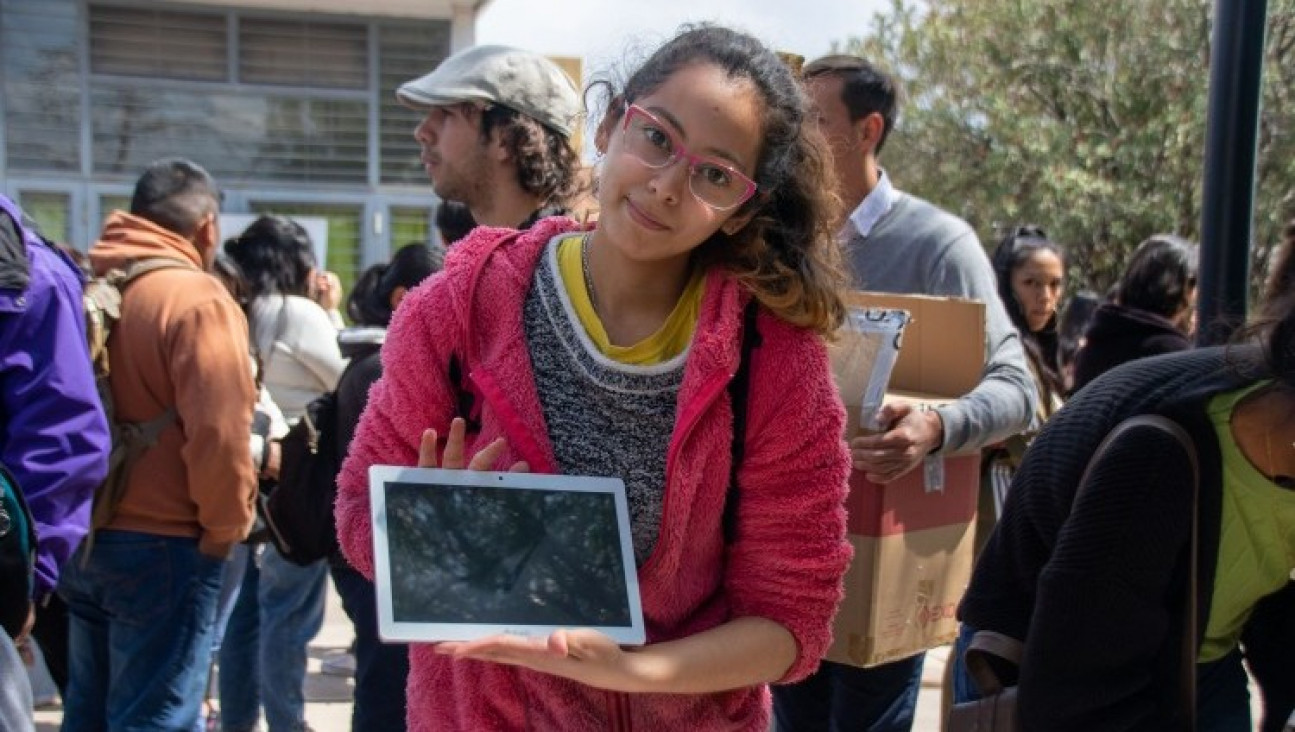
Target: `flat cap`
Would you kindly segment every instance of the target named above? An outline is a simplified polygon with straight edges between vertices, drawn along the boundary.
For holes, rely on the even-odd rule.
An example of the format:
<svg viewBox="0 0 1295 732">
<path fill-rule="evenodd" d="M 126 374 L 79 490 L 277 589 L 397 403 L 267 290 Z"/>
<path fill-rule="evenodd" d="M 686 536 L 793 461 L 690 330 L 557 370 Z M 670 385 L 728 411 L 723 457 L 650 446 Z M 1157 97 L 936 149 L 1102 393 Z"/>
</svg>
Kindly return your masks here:
<svg viewBox="0 0 1295 732">
<path fill-rule="evenodd" d="M 497 45 L 483 45 L 469 48 L 448 57 L 433 72 L 401 85 L 395 93 L 402 104 L 418 109 L 469 102 L 496 104 L 528 116 L 566 137 L 570 137 L 579 116 L 581 106 L 579 94 L 574 83 L 555 63 L 541 55 L 517 48 Z"/>
</svg>

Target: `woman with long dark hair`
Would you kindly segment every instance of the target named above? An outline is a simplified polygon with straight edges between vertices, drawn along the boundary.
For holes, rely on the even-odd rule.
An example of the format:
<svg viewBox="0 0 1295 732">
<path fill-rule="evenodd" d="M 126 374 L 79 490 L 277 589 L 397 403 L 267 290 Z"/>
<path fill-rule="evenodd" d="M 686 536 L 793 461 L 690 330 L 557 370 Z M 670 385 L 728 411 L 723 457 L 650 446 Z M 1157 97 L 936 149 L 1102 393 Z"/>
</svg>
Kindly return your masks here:
<svg viewBox="0 0 1295 732">
<path fill-rule="evenodd" d="M 959 613 L 965 629 L 958 647 L 965 647 L 972 631 L 992 631 L 1024 643 L 1018 693 L 1021 730 L 1180 729 L 1194 716 L 1197 730 L 1251 730 L 1247 668 L 1263 692 L 1265 732 L 1279 731 L 1295 709 L 1295 391 L 1295 290 L 1288 285 L 1271 289 L 1261 313 L 1242 343 L 1137 360 L 1109 371 L 1078 392 L 1034 440 L 1012 485 L 1004 515 L 979 560 Z M 1163 429 L 1128 425 L 1094 458 L 1107 436 L 1128 419 L 1142 414 L 1166 417 L 1184 430 L 1200 470 L 1192 471 L 1192 456 Z M 1195 677 L 1195 702 L 1185 693 L 1184 674 Z M 963 701 L 976 694 L 963 683 L 958 695 Z"/>
<path fill-rule="evenodd" d="M 226 253 L 242 269 L 247 290 L 250 340 L 258 355 L 264 385 L 289 422 L 300 419 L 311 400 L 335 388 L 346 363 L 337 345 L 337 325 L 324 306 L 335 305 L 336 293 L 329 291 L 331 279 L 317 270 L 311 242 L 305 229 L 288 217 L 262 216 L 226 245 Z M 271 732 L 301 729 L 304 724 L 304 684 L 306 669 L 306 646 L 322 627 L 328 566 L 322 561 L 303 568 L 288 561 L 270 544 L 250 557 L 237 604 L 229 621 L 220 653 L 220 695 L 223 730 L 254 730 L 262 707 Z"/>
<path fill-rule="evenodd" d="M 1022 226 L 1015 229 L 1001 240 L 991 260 L 997 280 L 999 295 L 1014 326 L 1018 330 L 1038 393 L 1038 406 L 1028 430 L 986 450 L 982 464 L 982 499 L 979 514 L 977 547 L 986 539 L 992 523 L 1000 513 L 1010 482 L 1029 442 L 1051 415 L 1060 408 L 1065 391 L 1059 359 L 1058 308 L 1064 295 L 1065 263 L 1063 250 L 1039 226 Z"/>
<path fill-rule="evenodd" d="M 338 383 L 337 442 L 338 454 L 345 455 L 368 398 L 369 389 L 382 375 L 381 351 L 392 316 L 409 291 L 442 267 L 443 250 L 415 242 L 399 249 L 389 263 L 373 265 L 359 277 L 348 299 L 347 312 L 354 326 L 343 330 L 337 337 L 342 353 L 351 360 Z M 408 670 L 407 645 L 382 642 L 378 635 L 377 604 L 374 583 L 362 575 L 339 554 L 330 560 L 330 573 L 356 635 L 354 651 L 356 663 L 352 731 L 373 730 L 396 732 L 405 729 L 405 687 Z"/>
<path fill-rule="evenodd" d="M 1073 390 L 1077 391 L 1106 371 L 1127 361 L 1188 349 L 1192 346 L 1190 337 L 1194 330 L 1194 307 L 1196 298 L 1197 248 L 1195 244 L 1170 234 L 1157 234 L 1142 242 L 1134 252 L 1115 290 L 1113 301 L 1099 306 L 1085 337 L 1085 345 L 1076 356 Z"/>
</svg>

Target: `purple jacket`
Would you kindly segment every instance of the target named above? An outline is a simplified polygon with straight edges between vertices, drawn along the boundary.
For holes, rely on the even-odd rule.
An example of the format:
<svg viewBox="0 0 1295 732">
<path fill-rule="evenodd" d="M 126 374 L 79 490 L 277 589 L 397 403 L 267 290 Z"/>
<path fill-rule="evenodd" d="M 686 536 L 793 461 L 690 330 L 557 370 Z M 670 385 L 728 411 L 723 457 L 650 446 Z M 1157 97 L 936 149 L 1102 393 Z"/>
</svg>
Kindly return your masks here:
<svg viewBox="0 0 1295 732">
<path fill-rule="evenodd" d="M 93 490 L 105 478 L 110 440 L 107 422 L 97 393 L 87 348 L 82 303 L 83 279 L 65 255 L 28 233 L 23 243 L 8 235 L 23 218 L 20 209 L 9 199 L 0 195 L 0 230 L 0 460 L 16 477 L 35 520 L 38 539 L 35 591 L 37 599 L 49 594 L 57 584 L 60 566 L 68 559 L 88 530 Z"/>
</svg>

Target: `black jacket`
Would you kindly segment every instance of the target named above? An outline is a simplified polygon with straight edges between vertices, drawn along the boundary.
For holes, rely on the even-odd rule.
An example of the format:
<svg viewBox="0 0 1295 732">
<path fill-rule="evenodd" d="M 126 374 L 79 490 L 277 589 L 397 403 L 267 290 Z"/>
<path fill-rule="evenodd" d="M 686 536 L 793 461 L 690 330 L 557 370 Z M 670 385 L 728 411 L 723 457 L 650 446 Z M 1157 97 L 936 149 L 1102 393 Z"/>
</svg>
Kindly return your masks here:
<svg viewBox="0 0 1295 732">
<path fill-rule="evenodd" d="M 1192 435 L 1200 462 L 1199 547 L 1196 638 L 1201 639 L 1208 621 L 1220 532 L 1222 486 L 1219 445 L 1205 409 L 1211 397 L 1263 378 L 1256 349 L 1199 349 L 1130 363 L 1093 382 L 1052 418 L 1031 446 L 1011 487 L 1004 515 L 979 560 L 958 617 L 977 629 L 993 630 L 1027 641 L 1020 679 L 1019 711 L 1023 730 L 1163 730 L 1176 709 L 1188 562 L 1185 552 L 1190 534 L 1190 482 L 1184 461 L 1156 458 L 1178 454 L 1174 445 L 1129 439 L 1118 444 L 1078 497 L 1076 492 L 1090 456 L 1112 427 L 1134 414 L 1159 413 L 1174 419 Z M 1265 730 L 1279 730 L 1295 705 L 1295 582 L 1260 602 L 1243 632 L 1248 661 L 1266 696 Z"/>
<path fill-rule="evenodd" d="M 1159 315 L 1106 302 L 1099 307 L 1085 335 L 1085 344 L 1076 355 L 1073 390 L 1076 391 L 1110 369 L 1131 360 L 1190 349 L 1192 344 L 1188 337 L 1169 320 Z"/>
</svg>

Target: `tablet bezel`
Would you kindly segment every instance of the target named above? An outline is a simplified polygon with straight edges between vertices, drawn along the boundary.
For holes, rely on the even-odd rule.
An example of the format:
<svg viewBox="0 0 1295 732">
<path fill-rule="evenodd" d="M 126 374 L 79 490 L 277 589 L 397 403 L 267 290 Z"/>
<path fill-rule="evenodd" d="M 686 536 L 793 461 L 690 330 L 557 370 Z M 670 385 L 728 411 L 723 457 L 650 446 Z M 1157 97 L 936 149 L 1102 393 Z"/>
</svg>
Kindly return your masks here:
<svg viewBox="0 0 1295 732">
<path fill-rule="evenodd" d="M 614 501 L 630 619 L 630 626 L 585 626 L 606 634 L 620 645 L 643 645 L 646 639 L 624 482 L 618 478 L 420 468 L 375 465 L 369 468 L 375 583 L 380 637 L 386 641 L 413 642 L 466 641 L 497 634 L 510 634 L 531 637 L 544 637 L 565 626 L 544 625 L 397 621 L 394 617 L 386 510 L 386 484 L 394 482 L 425 484 L 432 486 L 455 486 L 574 492 L 610 493 Z"/>
</svg>

